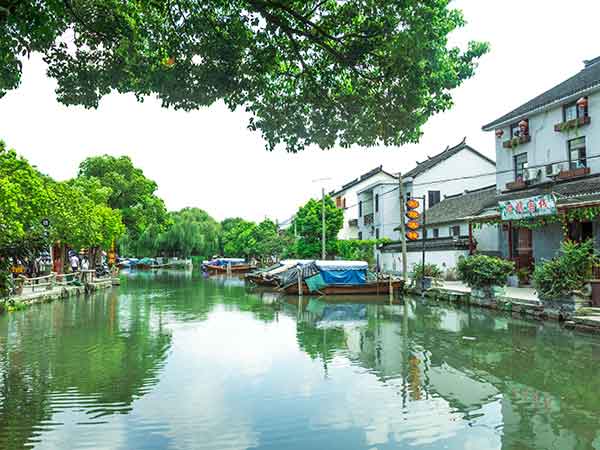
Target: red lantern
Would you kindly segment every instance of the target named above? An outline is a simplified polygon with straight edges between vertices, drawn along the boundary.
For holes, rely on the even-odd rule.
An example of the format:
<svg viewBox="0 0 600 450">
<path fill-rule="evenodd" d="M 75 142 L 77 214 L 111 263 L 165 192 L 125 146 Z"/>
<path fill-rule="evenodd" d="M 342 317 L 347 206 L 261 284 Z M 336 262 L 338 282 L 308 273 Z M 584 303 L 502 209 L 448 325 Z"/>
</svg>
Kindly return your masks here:
<svg viewBox="0 0 600 450">
<path fill-rule="evenodd" d="M 502 138 L 503 134 L 504 134 L 504 130 L 502 129 L 497 129 L 495 132 L 495 134 L 498 139 Z"/>
<path fill-rule="evenodd" d="M 583 108 L 583 109 L 587 108 L 588 104 L 588 100 L 586 97 L 582 97 L 577 101 L 577 105 L 579 108 Z"/>
<path fill-rule="evenodd" d="M 528 120 L 524 119 L 521 121 L 520 121 L 518 125 L 520 129 L 522 135 L 528 135 Z"/>
</svg>

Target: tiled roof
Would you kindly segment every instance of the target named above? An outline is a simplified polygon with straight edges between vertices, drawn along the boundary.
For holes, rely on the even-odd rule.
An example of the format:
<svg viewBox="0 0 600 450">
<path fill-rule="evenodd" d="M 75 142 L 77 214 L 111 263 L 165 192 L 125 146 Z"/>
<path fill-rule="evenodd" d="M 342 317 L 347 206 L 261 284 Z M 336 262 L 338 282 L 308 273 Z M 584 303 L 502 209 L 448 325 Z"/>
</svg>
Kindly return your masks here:
<svg viewBox="0 0 600 450">
<path fill-rule="evenodd" d="M 417 162 L 417 166 L 408 172 L 403 174 L 403 178 L 414 178 L 429 170 L 438 164 L 448 159 L 463 150 L 466 149 L 474 153 L 478 156 L 487 161 L 495 166 L 495 162 L 466 144 L 466 137 L 462 142 L 452 148 L 448 147 L 442 152 L 422 162 Z"/>
<path fill-rule="evenodd" d="M 494 185 L 455 196 L 447 197 L 442 201 L 426 211 L 426 224 L 431 225 L 450 223 L 460 221 L 466 217 L 472 216 L 489 207 L 497 204 L 496 195 L 496 186 Z"/>
<path fill-rule="evenodd" d="M 595 175 L 573 180 L 567 180 L 559 182 L 550 182 L 531 187 L 532 188 L 500 194 L 497 198 L 498 201 L 503 201 L 529 197 L 537 195 L 555 193 L 559 204 L 578 203 L 582 201 L 591 201 L 596 199 L 600 199 L 600 175 Z"/>
<path fill-rule="evenodd" d="M 570 97 L 583 94 L 587 91 L 594 90 L 600 88 L 600 57 L 585 62 L 585 68 L 572 77 L 529 101 L 508 113 L 488 124 L 483 126 L 483 130 L 488 131 L 511 122 L 515 122 L 529 114 L 537 110 L 558 102 L 565 101 Z"/>
<path fill-rule="evenodd" d="M 345 191 L 353 187 L 366 180 L 367 180 L 380 173 L 383 173 L 393 178 L 397 178 L 395 176 L 389 173 L 382 168 L 382 165 L 372 170 L 349 182 L 342 186 L 342 188 L 336 191 L 333 191 L 328 194 L 331 196 L 336 196 Z"/>
</svg>

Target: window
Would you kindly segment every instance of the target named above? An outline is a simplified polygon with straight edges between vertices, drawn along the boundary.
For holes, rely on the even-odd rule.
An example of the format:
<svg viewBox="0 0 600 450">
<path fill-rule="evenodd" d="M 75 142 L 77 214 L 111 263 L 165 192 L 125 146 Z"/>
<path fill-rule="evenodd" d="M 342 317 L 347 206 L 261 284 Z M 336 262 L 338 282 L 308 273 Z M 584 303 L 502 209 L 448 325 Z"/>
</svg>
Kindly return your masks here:
<svg viewBox="0 0 600 450">
<path fill-rule="evenodd" d="M 578 109 L 576 104 L 575 102 L 568 105 L 565 105 L 563 109 L 564 121 L 568 121 L 573 120 L 578 118 Z"/>
<path fill-rule="evenodd" d="M 358 234 L 358 240 L 362 240 L 363 239 L 363 235 L 362 231 L 359 231 Z"/>
<path fill-rule="evenodd" d="M 522 154 L 516 155 L 514 156 L 515 174 L 515 179 L 523 179 L 524 172 L 527 167 L 527 155 L 528 154 L 524 153 Z"/>
<path fill-rule="evenodd" d="M 578 242 L 582 242 L 593 238 L 593 226 L 592 222 L 580 222 L 570 222 L 568 228 L 569 234 L 569 238 L 574 241 Z"/>
<path fill-rule="evenodd" d="M 428 207 L 430 208 L 440 202 L 440 191 L 428 191 Z"/>
<path fill-rule="evenodd" d="M 375 212 L 378 212 L 379 210 L 379 194 L 376 194 L 375 197 Z"/>
<path fill-rule="evenodd" d="M 569 164 L 571 169 L 575 169 L 579 168 L 586 167 L 587 163 L 586 158 L 586 144 L 585 137 L 581 137 L 568 141 L 569 160 Z"/>
<path fill-rule="evenodd" d="M 362 217 L 362 201 L 359 201 L 358 208 L 358 213 L 359 217 Z"/>
<path fill-rule="evenodd" d="M 379 228 L 376 228 L 375 231 L 375 235 L 376 239 L 379 239 L 380 235 L 379 230 Z"/>
<path fill-rule="evenodd" d="M 521 136 L 521 131 L 520 127 L 518 123 L 515 123 L 510 125 L 510 137 L 512 138 Z"/>
<path fill-rule="evenodd" d="M 588 110 L 587 106 L 583 107 L 579 107 L 576 102 L 574 102 L 563 106 L 563 118 L 565 122 L 576 119 L 582 117 L 586 117 L 588 114 Z"/>
<path fill-rule="evenodd" d="M 434 230 L 433 228 L 433 238 L 439 238 L 439 229 L 435 228 Z"/>
<path fill-rule="evenodd" d="M 459 237 L 460 235 L 460 226 L 453 226 L 451 227 L 450 228 L 450 235 L 453 237 Z"/>
<path fill-rule="evenodd" d="M 345 210 L 346 208 L 346 198 L 344 197 L 342 201 L 342 206 Z"/>
</svg>

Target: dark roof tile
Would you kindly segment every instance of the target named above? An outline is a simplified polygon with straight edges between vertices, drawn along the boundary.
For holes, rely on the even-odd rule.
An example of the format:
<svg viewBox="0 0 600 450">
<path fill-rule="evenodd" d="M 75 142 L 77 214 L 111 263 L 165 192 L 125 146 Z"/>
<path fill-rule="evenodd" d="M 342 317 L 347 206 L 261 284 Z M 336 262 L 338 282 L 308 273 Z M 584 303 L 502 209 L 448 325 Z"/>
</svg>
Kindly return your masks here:
<svg viewBox="0 0 600 450">
<path fill-rule="evenodd" d="M 432 225 L 456 222 L 466 217 L 472 216 L 479 213 L 484 209 L 497 204 L 496 195 L 496 185 L 467 192 L 463 194 L 447 197 L 442 201 L 426 211 L 426 224 Z"/>
</svg>

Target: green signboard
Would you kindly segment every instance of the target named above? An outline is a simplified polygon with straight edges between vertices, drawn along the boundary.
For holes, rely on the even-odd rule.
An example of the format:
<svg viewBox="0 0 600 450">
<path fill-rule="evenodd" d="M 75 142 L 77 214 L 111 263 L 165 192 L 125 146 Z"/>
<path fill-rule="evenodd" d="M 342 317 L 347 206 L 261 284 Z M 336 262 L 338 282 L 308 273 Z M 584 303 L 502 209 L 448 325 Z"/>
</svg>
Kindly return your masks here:
<svg viewBox="0 0 600 450">
<path fill-rule="evenodd" d="M 542 216 L 557 215 L 556 201 L 554 196 L 550 194 L 546 194 L 527 198 L 499 202 L 499 207 L 502 221 L 529 219 Z"/>
</svg>

